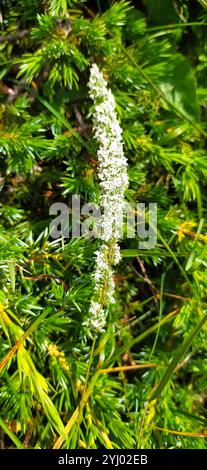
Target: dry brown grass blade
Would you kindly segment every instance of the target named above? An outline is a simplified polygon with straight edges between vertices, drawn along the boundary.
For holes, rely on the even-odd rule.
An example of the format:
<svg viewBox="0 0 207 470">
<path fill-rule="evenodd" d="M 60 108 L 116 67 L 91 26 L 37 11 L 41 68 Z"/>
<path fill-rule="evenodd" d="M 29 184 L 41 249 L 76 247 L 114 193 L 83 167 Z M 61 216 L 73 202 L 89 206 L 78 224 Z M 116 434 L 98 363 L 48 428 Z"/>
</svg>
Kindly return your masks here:
<svg viewBox="0 0 207 470">
<path fill-rule="evenodd" d="M 125 371 L 137 370 L 140 369 L 149 368 L 158 367 L 158 364 L 136 364 L 128 366 L 123 366 L 111 368 L 102 369 L 101 368 L 100 373 L 106 374 L 107 373 L 113 373 Z"/>
<path fill-rule="evenodd" d="M 35 329 L 42 321 L 48 314 L 48 311 L 46 311 L 42 313 L 39 318 L 37 318 L 27 330 L 15 344 L 11 349 L 3 358 L 0 362 L 0 373 L 1 373 L 3 369 L 8 362 L 18 350 L 23 343 Z"/>
<path fill-rule="evenodd" d="M 160 431 L 176 435 L 184 436 L 189 437 L 196 437 L 207 438 L 207 433 L 201 433 L 185 432 L 173 430 L 166 428 L 164 428 L 157 426 L 156 425 L 155 429 L 160 430 Z"/>
</svg>

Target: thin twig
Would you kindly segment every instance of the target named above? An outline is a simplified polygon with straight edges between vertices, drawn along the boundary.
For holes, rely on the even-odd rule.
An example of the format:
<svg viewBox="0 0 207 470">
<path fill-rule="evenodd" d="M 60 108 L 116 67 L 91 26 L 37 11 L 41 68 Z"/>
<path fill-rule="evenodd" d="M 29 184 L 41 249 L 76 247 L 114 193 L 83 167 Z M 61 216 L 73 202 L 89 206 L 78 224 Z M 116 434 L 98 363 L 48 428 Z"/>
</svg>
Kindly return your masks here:
<svg viewBox="0 0 207 470">
<path fill-rule="evenodd" d="M 14 40 L 20 39 L 27 35 L 29 32 L 29 30 L 27 29 L 21 31 L 17 31 L 13 34 L 11 34 L 0 36 L 0 43 L 7 42 L 5 41 L 11 42 L 16 41 Z"/>
</svg>

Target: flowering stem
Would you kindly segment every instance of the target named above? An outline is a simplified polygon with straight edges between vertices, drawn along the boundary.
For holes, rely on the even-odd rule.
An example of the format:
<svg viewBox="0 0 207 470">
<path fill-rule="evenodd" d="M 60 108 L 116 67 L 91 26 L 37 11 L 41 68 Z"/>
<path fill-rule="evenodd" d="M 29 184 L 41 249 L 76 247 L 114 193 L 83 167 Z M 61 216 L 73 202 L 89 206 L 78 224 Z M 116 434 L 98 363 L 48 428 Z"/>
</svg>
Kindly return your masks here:
<svg viewBox="0 0 207 470">
<path fill-rule="evenodd" d="M 101 242 L 99 249 L 95 252 L 96 258 L 96 265 L 94 274 L 95 288 L 89 311 L 89 317 L 85 324 L 98 333 L 105 330 L 107 312 L 109 305 L 115 302 L 114 293 L 113 266 L 118 264 L 121 258 L 118 242 L 122 236 L 123 216 L 125 205 L 124 194 L 128 185 L 127 166 L 127 161 L 123 152 L 122 135 L 122 131 L 119 125 L 115 109 L 115 101 L 111 90 L 107 88 L 107 83 L 95 63 L 90 70 L 89 93 L 94 103 L 93 122 L 93 128 L 94 134 L 99 146 L 97 154 L 98 158 L 98 175 L 100 187 L 100 203 L 104 210 L 99 223 Z"/>
</svg>

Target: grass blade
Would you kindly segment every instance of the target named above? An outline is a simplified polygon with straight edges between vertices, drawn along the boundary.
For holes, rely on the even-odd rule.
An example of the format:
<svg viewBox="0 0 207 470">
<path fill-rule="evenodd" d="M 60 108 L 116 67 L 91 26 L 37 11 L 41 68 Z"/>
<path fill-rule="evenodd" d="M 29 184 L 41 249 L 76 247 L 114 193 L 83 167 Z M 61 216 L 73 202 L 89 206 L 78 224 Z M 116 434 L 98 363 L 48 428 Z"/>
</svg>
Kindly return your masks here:
<svg viewBox="0 0 207 470">
<path fill-rule="evenodd" d="M 171 312 L 154 325 L 149 328 L 132 340 L 130 341 L 124 346 L 118 350 L 117 356 L 119 356 L 124 353 L 127 349 L 129 349 L 140 342 L 144 340 L 147 336 L 156 331 L 163 325 L 169 321 L 173 320 L 175 316 L 178 312 L 178 309 L 177 309 L 172 312 Z"/>
<path fill-rule="evenodd" d="M 187 351 L 200 331 L 203 326 L 207 320 L 207 315 L 206 313 L 194 329 L 186 339 L 181 346 L 177 351 L 172 360 L 169 366 L 164 374 L 162 379 L 158 386 L 153 390 L 151 395 L 150 395 L 149 399 L 152 400 L 159 398 L 163 390 L 167 384 L 176 368 L 179 362 L 183 356 Z"/>
<path fill-rule="evenodd" d="M 24 447 L 20 440 L 17 437 L 4 421 L 3 421 L 1 417 L 0 418 L 0 426 L 3 430 L 9 437 L 19 450 L 20 449 L 24 449 Z"/>
</svg>

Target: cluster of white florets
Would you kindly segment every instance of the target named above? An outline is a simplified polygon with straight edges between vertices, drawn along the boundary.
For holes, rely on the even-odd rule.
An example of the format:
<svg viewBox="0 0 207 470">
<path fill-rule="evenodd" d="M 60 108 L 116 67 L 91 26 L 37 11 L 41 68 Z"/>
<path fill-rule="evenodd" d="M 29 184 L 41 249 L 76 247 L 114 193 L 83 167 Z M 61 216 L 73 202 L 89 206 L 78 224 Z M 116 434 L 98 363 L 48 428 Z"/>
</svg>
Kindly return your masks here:
<svg viewBox="0 0 207 470">
<path fill-rule="evenodd" d="M 94 277 L 95 285 L 94 291 L 98 293 L 104 289 L 105 293 L 105 298 L 109 304 L 115 302 L 114 295 L 114 290 L 115 286 L 113 278 L 113 272 L 112 265 L 117 265 L 121 258 L 120 251 L 118 244 L 114 243 L 110 248 L 110 253 L 109 250 L 109 246 L 106 244 L 102 244 L 99 249 L 95 252 L 96 258 L 96 268 L 93 277 Z"/>
<path fill-rule="evenodd" d="M 107 88 L 107 83 L 98 68 L 96 64 L 92 65 L 89 83 L 89 93 L 94 102 L 93 128 L 95 137 L 100 146 L 97 153 L 99 166 L 98 167 L 98 174 L 101 191 L 100 204 L 103 208 L 103 213 L 101 219 L 101 238 L 106 241 L 113 239 L 117 240 L 122 237 L 123 216 L 125 207 L 124 194 L 128 185 L 127 166 L 127 161 L 124 155 L 122 140 L 122 131 L 117 118 L 115 108 L 115 101 L 111 90 Z"/>
<path fill-rule="evenodd" d="M 118 264 L 120 260 L 120 249 L 117 242 L 122 236 L 123 216 L 125 208 L 124 194 L 128 185 L 127 166 L 127 161 L 123 153 L 122 132 L 116 115 L 115 106 L 115 101 L 111 90 L 107 88 L 107 83 L 98 68 L 96 64 L 93 64 L 90 71 L 89 90 L 89 94 L 94 103 L 93 124 L 94 135 L 99 145 L 97 154 L 98 158 L 98 176 L 101 190 L 100 203 L 103 209 L 103 213 L 100 220 L 100 231 L 103 242 L 96 254 L 96 266 L 94 275 L 95 285 L 95 301 L 93 298 L 89 311 L 89 317 L 86 324 L 99 332 L 104 331 L 104 327 L 106 323 L 106 306 L 114 302 L 114 289 L 113 270 L 112 266 Z"/>
</svg>

